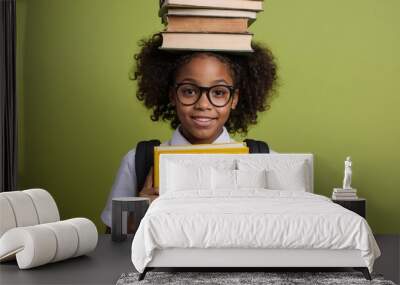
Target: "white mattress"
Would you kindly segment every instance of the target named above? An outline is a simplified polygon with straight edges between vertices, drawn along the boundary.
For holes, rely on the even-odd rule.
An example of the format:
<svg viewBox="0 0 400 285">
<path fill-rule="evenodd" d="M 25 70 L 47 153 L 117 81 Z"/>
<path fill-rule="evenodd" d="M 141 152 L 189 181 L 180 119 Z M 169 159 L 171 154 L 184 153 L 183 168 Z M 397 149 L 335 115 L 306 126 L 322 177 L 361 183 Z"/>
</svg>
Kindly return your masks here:
<svg viewBox="0 0 400 285">
<path fill-rule="evenodd" d="M 258 189 L 248 189 L 226 195 L 221 192 L 221 197 L 209 196 L 199 196 L 197 191 L 172 192 L 164 195 L 153 202 L 142 221 L 132 243 L 132 261 L 137 271 L 142 272 L 152 259 L 156 249 L 180 248 L 228 248 L 281 249 L 334 249 L 359 250 L 367 267 L 372 271 L 374 261 L 380 254 L 379 248 L 365 219 L 358 215 L 332 202 L 328 198 L 307 192 Z"/>
</svg>

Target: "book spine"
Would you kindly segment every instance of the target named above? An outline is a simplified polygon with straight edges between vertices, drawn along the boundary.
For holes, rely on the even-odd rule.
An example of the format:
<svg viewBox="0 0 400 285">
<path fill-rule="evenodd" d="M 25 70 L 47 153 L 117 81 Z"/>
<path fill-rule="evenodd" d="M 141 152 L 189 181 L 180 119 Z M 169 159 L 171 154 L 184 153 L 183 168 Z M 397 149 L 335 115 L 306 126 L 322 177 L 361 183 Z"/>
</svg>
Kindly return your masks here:
<svg viewBox="0 0 400 285">
<path fill-rule="evenodd" d="M 184 1 L 169 1 L 163 0 L 160 7 L 160 12 L 163 11 L 164 14 L 169 7 L 180 8 L 191 8 L 214 9 L 227 9 L 249 11 L 254 11 L 258 12 L 263 11 L 263 5 L 262 1 L 249 0 L 233 1 L 218 1 L 209 2 L 206 4 L 201 4 L 201 2 L 188 0 Z M 159 13 L 160 17 L 162 15 Z"/>
<path fill-rule="evenodd" d="M 200 35 L 205 34 L 224 35 L 227 35 L 227 33 L 223 32 L 191 32 L 193 31 L 186 32 L 188 31 L 182 32 L 173 32 L 165 31 L 161 33 L 164 34 L 183 34 L 181 35 L 188 34 L 196 34 Z M 255 35 L 251 32 L 242 32 L 240 33 L 231 33 L 234 35 L 238 35 L 251 36 Z"/>
<path fill-rule="evenodd" d="M 333 200 L 341 200 L 346 201 L 349 200 L 347 201 L 357 200 L 358 198 L 359 197 L 349 198 L 336 198 L 332 197 Z"/>
<path fill-rule="evenodd" d="M 356 195 L 352 197 L 347 196 L 343 197 L 334 195 L 332 195 L 332 199 L 337 200 L 357 200 L 358 198 Z"/>
</svg>

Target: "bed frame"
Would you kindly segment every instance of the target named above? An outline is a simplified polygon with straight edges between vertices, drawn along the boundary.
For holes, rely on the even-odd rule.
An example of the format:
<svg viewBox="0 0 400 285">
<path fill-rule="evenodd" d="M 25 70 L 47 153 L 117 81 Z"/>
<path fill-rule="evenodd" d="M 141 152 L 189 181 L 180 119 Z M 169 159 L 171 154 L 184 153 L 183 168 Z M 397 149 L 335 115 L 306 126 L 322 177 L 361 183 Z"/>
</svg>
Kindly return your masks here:
<svg viewBox="0 0 400 285">
<path fill-rule="evenodd" d="M 362 258 L 359 250 L 305 249 L 266 249 L 244 248 L 209 248 L 205 249 L 191 248 L 171 248 L 167 249 L 159 249 L 155 250 L 153 258 L 149 263 L 143 272 L 139 276 L 139 280 L 143 280 L 147 272 L 156 268 L 231 268 L 237 271 L 246 271 L 246 269 L 286 268 L 288 270 L 296 268 L 308 268 L 311 270 L 317 268 L 352 268 L 362 272 L 364 276 L 367 280 L 371 280 L 370 274 L 365 262 Z M 308 170 L 309 188 L 305 191 L 313 193 L 314 191 L 313 154 L 270 154 L 271 157 L 275 156 L 281 158 L 300 158 L 306 160 L 308 164 Z M 167 179 L 167 171 L 162 171 L 167 168 L 167 160 L 172 161 L 181 157 L 172 154 L 162 154 L 160 160 L 160 192 Z M 207 159 L 211 161 L 225 155 L 208 155 Z M 198 159 L 200 158 L 189 154 L 183 154 L 189 159 Z M 253 159 L 266 154 L 252 154 Z M 234 155 L 233 159 L 242 155 Z"/>
<path fill-rule="evenodd" d="M 318 249 L 241 249 L 237 248 L 217 249 L 213 248 L 207 249 L 181 248 L 162 249 L 155 250 L 153 259 L 139 276 L 139 280 L 143 280 L 147 272 L 156 268 L 231 268 L 237 271 L 244 271 L 255 268 L 259 269 L 284 268 L 339 268 L 348 267 L 362 272 L 367 281 L 372 279 L 359 250 L 340 250 Z"/>
</svg>

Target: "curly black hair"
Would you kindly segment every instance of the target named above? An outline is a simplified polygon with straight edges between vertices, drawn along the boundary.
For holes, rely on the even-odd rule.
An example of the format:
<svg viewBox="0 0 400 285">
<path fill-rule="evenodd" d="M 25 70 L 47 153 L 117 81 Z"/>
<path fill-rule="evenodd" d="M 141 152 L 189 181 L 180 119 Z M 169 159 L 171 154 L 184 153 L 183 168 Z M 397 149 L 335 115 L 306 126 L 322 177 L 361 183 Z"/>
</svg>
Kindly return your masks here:
<svg viewBox="0 0 400 285">
<path fill-rule="evenodd" d="M 247 54 L 239 54 L 216 52 L 201 52 L 215 57 L 228 65 L 234 82 L 234 87 L 239 89 L 239 102 L 234 110 L 231 110 L 230 116 L 225 125 L 229 133 L 236 133 L 247 134 L 249 124 L 257 124 L 257 113 L 270 108 L 270 100 L 275 93 L 275 89 L 277 80 L 277 66 L 273 55 L 269 49 L 259 44 L 252 42 L 253 53 Z M 150 39 L 142 39 L 140 42 L 141 49 L 139 53 L 134 56 L 136 63 L 136 68 L 130 79 L 138 81 L 137 98 L 142 101 L 147 108 L 152 109 L 151 119 L 157 122 L 160 118 L 164 121 L 170 121 L 171 128 L 176 129 L 180 123 L 175 108 L 171 103 L 168 95 L 170 89 L 175 83 L 175 76 L 180 67 L 189 61 L 199 53 L 194 51 L 174 52 L 159 49 L 162 43 L 162 35 L 159 33 L 153 35 Z"/>
</svg>

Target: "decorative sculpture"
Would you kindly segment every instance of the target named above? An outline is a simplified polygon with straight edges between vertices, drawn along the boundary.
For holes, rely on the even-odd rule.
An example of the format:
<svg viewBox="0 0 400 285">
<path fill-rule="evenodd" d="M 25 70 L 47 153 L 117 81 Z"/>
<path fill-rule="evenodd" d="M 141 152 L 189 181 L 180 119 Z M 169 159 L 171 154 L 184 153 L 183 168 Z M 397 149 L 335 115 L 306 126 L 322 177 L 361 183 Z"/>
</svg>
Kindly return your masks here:
<svg viewBox="0 0 400 285">
<path fill-rule="evenodd" d="M 351 185 L 352 173 L 352 163 L 351 158 L 352 157 L 348 156 L 345 161 L 344 177 L 343 182 L 343 188 L 344 190 L 348 190 L 352 189 Z"/>
</svg>

